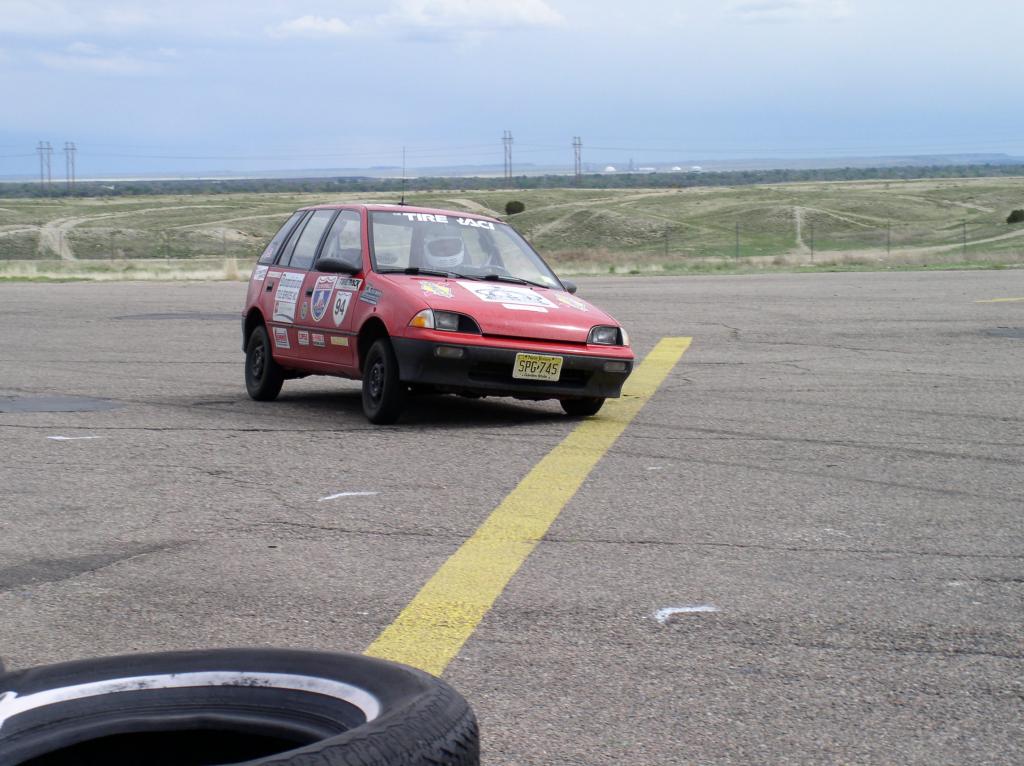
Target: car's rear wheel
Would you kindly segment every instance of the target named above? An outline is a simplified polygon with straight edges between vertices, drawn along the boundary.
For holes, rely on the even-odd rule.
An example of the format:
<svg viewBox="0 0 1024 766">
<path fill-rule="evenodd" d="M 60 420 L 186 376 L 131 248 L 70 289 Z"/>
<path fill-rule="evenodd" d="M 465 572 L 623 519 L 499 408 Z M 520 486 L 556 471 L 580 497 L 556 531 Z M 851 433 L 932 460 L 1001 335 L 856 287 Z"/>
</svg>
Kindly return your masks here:
<svg viewBox="0 0 1024 766">
<path fill-rule="evenodd" d="M 269 337 L 265 327 L 261 325 L 254 329 L 250 336 L 246 349 L 245 377 L 247 391 L 252 400 L 269 401 L 277 397 L 282 387 L 284 379 L 284 372 L 280 365 L 273 359 Z"/>
<path fill-rule="evenodd" d="M 601 409 L 605 401 L 605 398 L 595 397 L 579 398 L 561 400 L 561 405 L 563 409 L 568 415 L 578 417 L 594 415 Z"/>
<path fill-rule="evenodd" d="M 381 338 L 374 342 L 367 354 L 363 369 L 362 392 L 362 400 L 364 413 L 371 422 L 377 424 L 391 424 L 397 421 L 404 408 L 407 394 L 406 386 L 400 381 L 398 363 L 391 344 L 387 338 Z"/>
</svg>

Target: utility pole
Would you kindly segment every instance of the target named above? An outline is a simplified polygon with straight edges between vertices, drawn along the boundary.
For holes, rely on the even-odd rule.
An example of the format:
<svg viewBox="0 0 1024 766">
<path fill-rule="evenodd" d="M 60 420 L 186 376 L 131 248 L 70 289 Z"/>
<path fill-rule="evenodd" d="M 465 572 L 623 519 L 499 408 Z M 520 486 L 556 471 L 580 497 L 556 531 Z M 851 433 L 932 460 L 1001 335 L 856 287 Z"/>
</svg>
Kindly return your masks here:
<svg viewBox="0 0 1024 766">
<path fill-rule="evenodd" d="M 581 183 L 582 175 L 581 154 L 582 142 L 580 136 L 575 136 L 573 140 L 574 156 L 574 174 L 575 182 L 578 187 Z"/>
<path fill-rule="evenodd" d="M 513 137 L 511 131 L 505 130 L 502 137 L 504 148 L 504 177 L 506 181 L 510 181 L 512 177 L 512 151 Z"/>
<path fill-rule="evenodd" d="M 69 194 L 73 193 L 76 180 L 75 157 L 77 149 L 74 142 L 65 142 L 64 149 L 66 164 L 66 189 Z"/>
<path fill-rule="evenodd" d="M 53 150 L 49 142 L 40 141 L 36 150 L 40 158 L 40 181 L 41 187 L 49 193 L 52 184 L 51 161 Z"/>
<path fill-rule="evenodd" d="M 406 177 L 406 147 L 402 146 L 402 169 L 401 190 L 400 205 L 405 205 Z"/>
</svg>

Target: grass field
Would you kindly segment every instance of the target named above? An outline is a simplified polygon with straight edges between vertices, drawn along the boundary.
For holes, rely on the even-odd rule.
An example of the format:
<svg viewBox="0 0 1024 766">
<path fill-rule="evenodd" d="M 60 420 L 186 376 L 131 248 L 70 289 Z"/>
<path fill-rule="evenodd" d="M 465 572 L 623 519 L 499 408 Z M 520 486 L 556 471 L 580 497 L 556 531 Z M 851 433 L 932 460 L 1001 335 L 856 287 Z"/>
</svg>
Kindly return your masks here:
<svg viewBox="0 0 1024 766">
<path fill-rule="evenodd" d="M 1024 263 L 1024 224 L 1005 224 L 1010 209 L 1024 207 L 1024 178 L 986 178 L 978 179 L 817 183 L 661 190 L 553 190 L 422 193 L 407 195 L 407 203 L 500 214 L 509 200 L 522 200 L 527 209 L 510 219 L 552 264 L 566 272 L 651 271 L 675 272 L 831 265 L 841 267 Z M 351 201 L 355 196 L 275 194 L 209 194 L 203 195 L 65 199 L 0 199 L 0 261 L 47 260 L 84 261 L 213 258 L 238 259 L 245 266 L 293 209 L 311 203 Z M 395 201 L 394 195 L 363 194 L 361 201 Z"/>
</svg>

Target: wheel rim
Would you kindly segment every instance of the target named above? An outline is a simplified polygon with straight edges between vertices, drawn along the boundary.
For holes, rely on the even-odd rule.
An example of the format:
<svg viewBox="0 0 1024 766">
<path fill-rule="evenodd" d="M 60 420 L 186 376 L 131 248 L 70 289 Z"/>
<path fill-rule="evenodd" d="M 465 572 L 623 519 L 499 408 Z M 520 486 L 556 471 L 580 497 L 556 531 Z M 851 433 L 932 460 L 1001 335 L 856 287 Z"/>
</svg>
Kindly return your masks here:
<svg viewBox="0 0 1024 766">
<path fill-rule="evenodd" d="M 379 402 L 383 396 L 384 382 L 384 366 L 382 361 L 376 360 L 370 369 L 368 377 L 368 389 L 371 400 L 375 403 Z"/>
<path fill-rule="evenodd" d="M 251 358 L 250 366 L 252 377 L 256 380 L 262 379 L 265 363 L 265 346 L 261 343 L 254 348 Z"/>
</svg>

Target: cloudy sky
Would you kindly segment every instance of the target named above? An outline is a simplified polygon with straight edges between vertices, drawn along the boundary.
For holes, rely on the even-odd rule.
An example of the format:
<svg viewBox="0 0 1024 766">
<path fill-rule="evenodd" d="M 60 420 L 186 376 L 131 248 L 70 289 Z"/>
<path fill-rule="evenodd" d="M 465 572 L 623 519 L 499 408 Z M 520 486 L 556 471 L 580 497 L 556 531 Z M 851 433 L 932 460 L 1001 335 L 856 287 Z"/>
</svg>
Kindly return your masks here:
<svg viewBox="0 0 1024 766">
<path fill-rule="evenodd" d="M 571 137 L 582 137 L 584 161 L 649 163 L 674 160 L 990 152 L 1024 153 L 1024 101 L 1019 87 L 1024 66 L 1024 3 L 1014 0 L 674 0 L 619 2 L 572 0 L 282 0 L 143 2 L 92 0 L 0 0 L 0 176 L 38 172 L 34 147 L 40 140 L 78 143 L 80 176 L 104 171 L 163 172 L 398 165 L 405 145 L 410 166 L 502 163 L 501 132 L 513 131 L 515 162 L 572 164 Z"/>
</svg>

